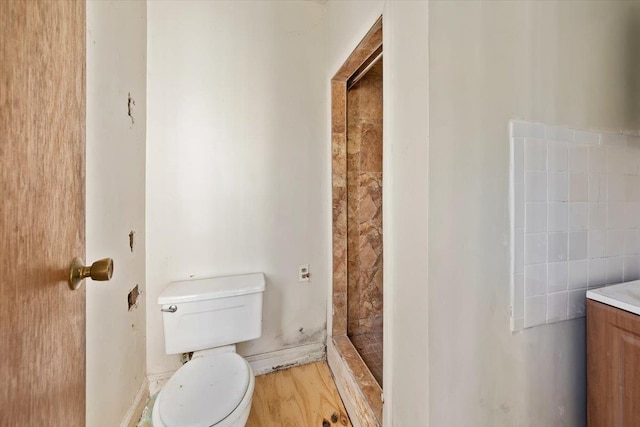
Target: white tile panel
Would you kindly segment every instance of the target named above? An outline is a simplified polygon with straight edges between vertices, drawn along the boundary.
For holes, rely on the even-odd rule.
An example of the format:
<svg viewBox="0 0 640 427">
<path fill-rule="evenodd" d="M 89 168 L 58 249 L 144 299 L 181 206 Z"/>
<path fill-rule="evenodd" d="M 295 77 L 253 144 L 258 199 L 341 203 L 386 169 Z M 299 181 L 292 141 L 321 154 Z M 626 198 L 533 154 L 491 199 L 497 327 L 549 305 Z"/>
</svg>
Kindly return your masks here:
<svg viewBox="0 0 640 427">
<path fill-rule="evenodd" d="M 548 172 L 547 177 L 547 187 L 548 201 L 559 202 L 568 201 L 568 172 Z"/>
<path fill-rule="evenodd" d="M 548 233 L 548 240 L 547 261 L 551 263 L 567 261 L 568 257 L 568 233 L 564 232 L 560 232 L 558 233 Z"/>
<path fill-rule="evenodd" d="M 588 159 L 588 146 L 584 145 L 577 145 L 569 144 L 568 149 L 569 171 L 572 173 L 587 173 L 589 164 Z"/>
<path fill-rule="evenodd" d="M 547 295 L 541 295 L 540 296 L 530 297 L 525 298 L 525 313 L 524 324 L 525 328 L 545 324 L 546 322 Z"/>
<path fill-rule="evenodd" d="M 553 232 L 568 231 L 568 202 L 550 202 L 548 205 L 548 221 L 547 226 L 549 232 Z"/>
<path fill-rule="evenodd" d="M 557 263 L 549 263 L 547 273 L 548 273 L 547 284 L 547 292 L 554 292 L 563 291 L 568 289 L 567 285 L 568 275 L 568 262 L 559 262 Z"/>
<path fill-rule="evenodd" d="M 529 202 L 525 204 L 525 226 L 528 233 L 534 233 L 547 232 L 547 203 L 541 202 Z"/>
<path fill-rule="evenodd" d="M 525 170 L 536 170 L 543 171 L 547 170 L 547 144 L 545 140 L 529 139 L 525 139 Z"/>
<path fill-rule="evenodd" d="M 587 288 L 588 280 L 588 260 L 580 260 L 578 261 L 569 261 L 568 266 L 568 289 L 574 289 Z"/>
<path fill-rule="evenodd" d="M 567 144 L 564 143 L 551 141 L 547 146 L 547 153 L 548 157 L 547 164 L 549 171 L 568 171 L 568 153 Z"/>
<path fill-rule="evenodd" d="M 569 173 L 569 201 L 578 202 L 584 202 L 588 201 L 588 174 L 584 173 Z"/>
<path fill-rule="evenodd" d="M 549 323 L 561 321 L 567 319 L 568 303 L 568 292 L 561 292 L 557 293 L 548 294 L 547 299 L 547 315 L 546 322 Z"/>
<path fill-rule="evenodd" d="M 583 316 L 585 290 L 627 280 L 640 279 L 640 135 L 636 132 L 615 133 L 584 130 L 519 121 L 510 124 L 512 154 L 510 169 L 510 209 L 512 222 L 511 239 L 512 290 L 511 295 L 511 327 L 514 331 L 547 323 Z"/>
</svg>

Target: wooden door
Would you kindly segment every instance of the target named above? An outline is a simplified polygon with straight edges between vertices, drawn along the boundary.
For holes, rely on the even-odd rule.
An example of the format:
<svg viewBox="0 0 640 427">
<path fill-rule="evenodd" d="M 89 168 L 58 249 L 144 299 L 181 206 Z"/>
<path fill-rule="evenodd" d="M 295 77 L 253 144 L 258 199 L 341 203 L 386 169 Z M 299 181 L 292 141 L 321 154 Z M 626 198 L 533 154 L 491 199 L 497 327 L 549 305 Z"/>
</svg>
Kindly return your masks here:
<svg viewBox="0 0 640 427">
<path fill-rule="evenodd" d="M 592 427 L 640 427 L 640 316 L 591 300 L 587 300 L 587 379 L 588 425 Z"/>
<path fill-rule="evenodd" d="M 0 426 L 79 426 L 85 424 L 85 290 L 71 291 L 67 284 L 70 262 L 75 256 L 84 257 L 85 239 L 85 184 L 85 3 L 40 0 L 4 1 L 0 3 L 0 246 L 2 250 L 0 260 Z"/>
</svg>

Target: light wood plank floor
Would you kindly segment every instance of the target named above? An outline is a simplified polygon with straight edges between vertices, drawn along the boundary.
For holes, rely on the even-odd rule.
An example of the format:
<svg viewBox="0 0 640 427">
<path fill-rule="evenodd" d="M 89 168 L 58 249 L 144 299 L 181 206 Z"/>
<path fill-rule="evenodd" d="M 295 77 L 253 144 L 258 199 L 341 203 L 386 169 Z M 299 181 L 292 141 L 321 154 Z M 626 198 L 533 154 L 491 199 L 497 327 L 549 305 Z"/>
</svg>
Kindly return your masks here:
<svg viewBox="0 0 640 427">
<path fill-rule="evenodd" d="M 286 427 L 338 427 L 351 426 L 347 415 L 326 362 L 317 362 L 257 377 L 250 415 L 246 427 L 267 427 L 271 426 Z"/>
</svg>

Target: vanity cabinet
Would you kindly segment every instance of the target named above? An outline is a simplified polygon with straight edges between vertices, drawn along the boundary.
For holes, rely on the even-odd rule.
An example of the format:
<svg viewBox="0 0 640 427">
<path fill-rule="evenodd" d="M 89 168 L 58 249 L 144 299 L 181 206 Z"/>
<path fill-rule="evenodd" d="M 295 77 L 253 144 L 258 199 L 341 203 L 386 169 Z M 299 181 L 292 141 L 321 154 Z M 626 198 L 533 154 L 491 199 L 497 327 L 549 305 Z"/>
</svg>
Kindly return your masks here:
<svg viewBox="0 0 640 427">
<path fill-rule="evenodd" d="M 588 298 L 587 305 L 587 409 L 589 427 L 624 427 L 640 426 L 640 315 L 635 314 Z"/>
</svg>

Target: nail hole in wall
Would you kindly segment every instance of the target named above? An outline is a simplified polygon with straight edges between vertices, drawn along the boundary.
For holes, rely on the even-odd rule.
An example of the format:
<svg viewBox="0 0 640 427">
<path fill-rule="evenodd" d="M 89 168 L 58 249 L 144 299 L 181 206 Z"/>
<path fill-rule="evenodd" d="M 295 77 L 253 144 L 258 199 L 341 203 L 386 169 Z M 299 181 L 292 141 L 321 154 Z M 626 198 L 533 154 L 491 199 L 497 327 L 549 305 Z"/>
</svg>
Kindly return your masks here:
<svg viewBox="0 0 640 427">
<path fill-rule="evenodd" d="M 140 294 L 138 285 L 137 285 L 129 292 L 128 297 L 128 310 L 131 311 L 132 309 L 137 307 L 137 301 Z"/>
</svg>

